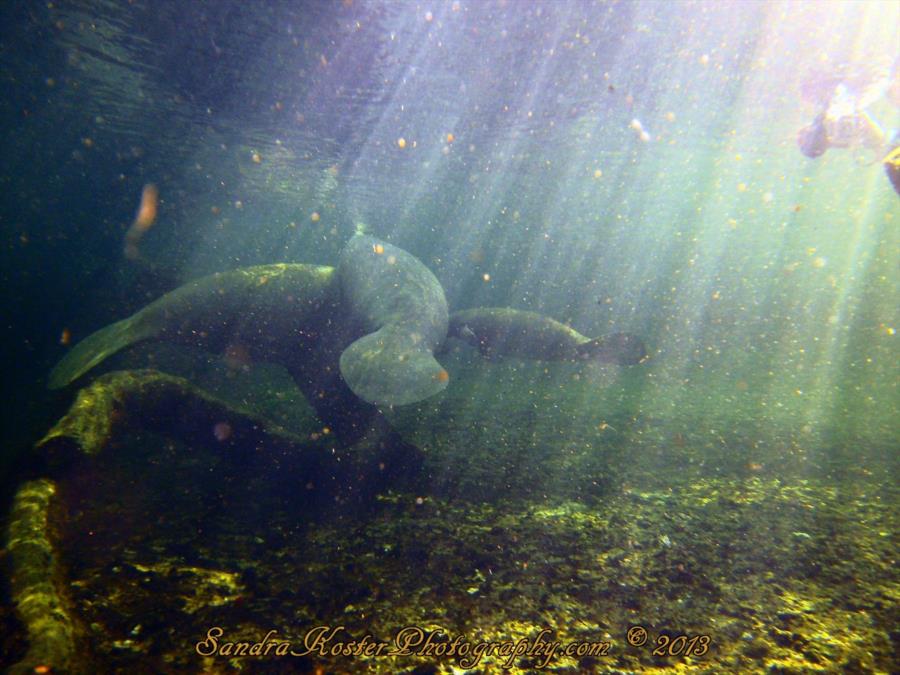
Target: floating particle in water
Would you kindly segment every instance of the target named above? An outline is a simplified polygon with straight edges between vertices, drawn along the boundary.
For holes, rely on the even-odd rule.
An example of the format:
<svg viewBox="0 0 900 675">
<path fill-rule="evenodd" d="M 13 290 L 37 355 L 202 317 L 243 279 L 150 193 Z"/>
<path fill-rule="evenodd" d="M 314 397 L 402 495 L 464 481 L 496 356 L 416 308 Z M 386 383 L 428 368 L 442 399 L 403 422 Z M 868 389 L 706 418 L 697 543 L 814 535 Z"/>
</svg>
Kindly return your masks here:
<svg viewBox="0 0 900 675">
<path fill-rule="evenodd" d="M 65 346 L 69 345 L 71 341 L 71 333 L 68 328 L 64 328 L 61 333 L 59 340 L 59 344 Z"/>
<path fill-rule="evenodd" d="M 446 136 L 446 141 L 448 144 L 452 144 L 454 142 L 455 138 L 453 133 L 447 133 Z"/>
<path fill-rule="evenodd" d="M 819 256 L 814 259 L 812 263 L 815 268 L 819 269 L 824 268 L 827 264 L 827 259 L 823 257 Z"/>
<path fill-rule="evenodd" d="M 211 206 L 210 211 L 212 215 L 219 215 L 221 211 L 220 207 L 219 207 L 215 205 Z"/>
<path fill-rule="evenodd" d="M 651 138 L 650 134 L 646 130 L 640 120 L 634 117 L 629 124 L 629 127 L 636 132 L 641 141 L 645 142 L 649 142 Z"/>
<path fill-rule="evenodd" d="M 262 159 L 261 155 L 257 152 L 253 152 L 251 156 L 252 161 L 257 164 L 261 164 L 262 160 Z"/>
<path fill-rule="evenodd" d="M 424 16 L 426 22 L 430 22 L 434 19 L 433 14 L 431 11 L 427 11 Z"/>
<path fill-rule="evenodd" d="M 156 220 L 158 209 L 158 202 L 159 196 L 158 189 L 155 184 L 148 183 L 143 188 L 139 207 L 135 219 L 126 234 L 125 239 L 124 253 L 127 258 L 133 260 L 140 256 L 138 246 L 143 236 Z"/>
<path fill-rule="evenodd" d="M 747 188 L 747 184 L 743 182 L 739 183 L 738 182 L 737 188 L 738 192 L 746 192 Z"/>
<path fill-rule="evenodd" d="M 89 149 L 93 147 L 94 143 L 94 142 L 90 137 L 86 137 L 81 139 L 82 144 L 84 147 Z"/>
<path fill-rule="evenodd" d="M 405 148 L 407 143 L 405 139 L 406 138 L 401 137 L 397 139 L 397 144 L 400 149 L 404 149 Z"/>
<path fill-rule="evenodd" d="M 226 367 L 231 371 L 249 371 L 252 362 L 252 359 L 248 350 L 245 346 L 236 342 L 227 346 L 224 351 L 223 360 Z"/>
<path fill-rule="evenodd" d="M 709 64 L 710 60 L 710 58 L 708 54 L 704 54 L 699 57 L 699 63 L 704 66 Z"/>
<path fill-rule="evenodd" d="M 235 209 L 239 209 L 239 210 L 243 208 L 243 202 L 240 200 L 236 200 L 233 204 Z"/>
<path fill-rule="evenodd" d="M 601 169 L 597 168 L 593 173 L 593 178 L 597 179 L 601 178 L 603 174 Z"/>
<path fill-rule="evenodd" d="M 768 191 L 762 194 L 762 201 L 767 204 L 771 203 L 773 201 L 774 197 L 773 193 L 770 191 Z"/>
<path fill-rule="evenodd" d="M 665 119 L 669 122 L 674 122 L 676 118 L 675 112 L 669 111 L 665 113 Z"/>
<path fill-rule="evenodd" d="M 490 274 L 486 273 L 484 273 L 482 279 L 483 277 L 483 281 L 488 282 L 491 280 Z"/>
<path fill-rule="evenodd" d="M 398 262 L 396 256 L 392 255 L 388 255 L 386 259 L 386 262 L 390 265 L 394 265 Z"/>
<path fill-rule="evenodd" d="M 320 221 L 320 214 L 317 212 L 312 212 L 310 216 L 310 220 L 314 223 L 316 223 Z"/>
<path fill-rule="evenodd" d="M 218 422 L 213 427 L 213 435 L 218 442 L 223 442 L 229 439 L 232 435 L 233 431 L 231 425 L 227 422 Z"/>
</svg>

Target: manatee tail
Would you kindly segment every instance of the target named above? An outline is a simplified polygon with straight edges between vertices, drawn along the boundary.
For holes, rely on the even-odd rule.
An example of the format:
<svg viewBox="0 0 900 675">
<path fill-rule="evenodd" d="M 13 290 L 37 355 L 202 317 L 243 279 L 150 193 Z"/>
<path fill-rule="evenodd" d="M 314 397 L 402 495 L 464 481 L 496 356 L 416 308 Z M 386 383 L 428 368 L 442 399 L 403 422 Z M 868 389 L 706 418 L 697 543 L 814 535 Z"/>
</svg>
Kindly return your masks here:
<svg viewBox="0 0 900 675">
<path fill-rule="evenodd" d="M 644 362 L 648 357 L 645 346 L 641 338 L 636 335 L 628 333 L 616 333 L 606 336 L 602 336 L 580 344 L 575 348 L 579 358 L 587 360 L 594 360 L 605 363 L 613 363 L 621 365 L 634 365 Z"/>
<path fill-rule="evenodd" d="M 116 322 L 93 333 L 77 344 L 52 370 L 48 379 L 48 388 L 57 389 L 64 387 L 113 354 L 130 345 L 149 337 L 151 331 L 142 331 L 136 321 L 137 315 Z"/>
<path fill-rule="evenodd" d="M 435 359 L 430 348 L 421 341 L 385 326 L 378 331 L 358 339 L 345 349 L 340 358 L 340 371 L 349 388 L 358 396 L 368 402 L 378 405 L 405 405 L 414 403 L 439 393 L 448 385 L 449 374 Z"/>
</svg>

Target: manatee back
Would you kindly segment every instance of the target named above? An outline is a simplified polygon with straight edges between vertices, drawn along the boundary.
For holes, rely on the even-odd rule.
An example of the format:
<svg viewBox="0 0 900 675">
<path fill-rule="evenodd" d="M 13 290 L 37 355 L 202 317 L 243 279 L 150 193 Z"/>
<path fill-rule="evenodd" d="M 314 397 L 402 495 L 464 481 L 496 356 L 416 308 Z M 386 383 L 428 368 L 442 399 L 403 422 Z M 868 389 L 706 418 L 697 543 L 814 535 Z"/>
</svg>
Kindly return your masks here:
<svg viewBox="0 0 900 675">
<path fill-rule="evenodd" d="M 448 322 L 447 303 L 440 283 L 421 261 L 398 247 L 365 235 L 355 235 L 343 250 L 338 268 L 343 308 L 370 333 L 351 344 L 342 354 L 340 360 L 341 374 L 353 392 L 368 402 L 383 405 L 404 405 L 430 397 L 444 389 L 449 379 L 447 373 L 434 358 L 433 352 L 445 339 Z"/>
<path fill-rule="evenodd" d="M 513 356 L 521 358 L 539 360 L 568 360 L 576 358 L 578 346 L 589 339 L 570 327 L 548 317 L 529 311 L 500 307 L 488 307 L 457 311 L 450 318 L 448 335 L 461 339 L 477 347 L 483 354 L 499 357 Z"/>
<path fill-rule="evenodd" d="M 245 343 L 255 357 L 264 359 L 278 350 L 294 348 L 294 343 L 285 337 L 299 334 L 303 328 L 316 327 L 320 313 L 340 300 L 333 268 L 300 264 L 274 264 L 237 269 L 194 280 L 166 294 L 133 315 L 95 332 L 76 345 L 51 372 L 48 382 L 50 388 L 64 387 L 106 359 L 124 348 L 145 340 L 159 340 L 190 345 L 215 351 L 234 341 Z"/>
</svg>

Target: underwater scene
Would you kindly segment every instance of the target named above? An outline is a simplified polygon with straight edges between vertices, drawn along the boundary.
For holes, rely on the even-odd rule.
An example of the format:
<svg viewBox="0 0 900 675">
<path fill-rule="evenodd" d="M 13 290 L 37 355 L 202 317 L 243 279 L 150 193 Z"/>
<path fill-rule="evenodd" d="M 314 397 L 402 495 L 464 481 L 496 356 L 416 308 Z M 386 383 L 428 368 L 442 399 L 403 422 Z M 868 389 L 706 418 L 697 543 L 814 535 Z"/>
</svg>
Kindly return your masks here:
<svg viewBox="0 0 900 675">
<path fill-rule="evenodd" d="M 900 39 L 900 3 L 893 0 L 265 0 L 8 0 L 0 5 L 2 301 L 4 362 L 0 464 L 0 670 L 17 675 L 49 673 L 479 673 L 900 673 Z"/>
</svg>

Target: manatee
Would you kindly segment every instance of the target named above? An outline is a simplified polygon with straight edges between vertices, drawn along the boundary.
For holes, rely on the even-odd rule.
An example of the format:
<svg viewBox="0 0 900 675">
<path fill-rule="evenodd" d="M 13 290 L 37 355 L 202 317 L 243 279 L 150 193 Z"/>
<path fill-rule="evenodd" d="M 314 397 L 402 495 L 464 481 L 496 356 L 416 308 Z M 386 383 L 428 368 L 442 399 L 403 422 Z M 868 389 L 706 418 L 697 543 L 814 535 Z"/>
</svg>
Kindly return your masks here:
<svg viewBox="0 0 900 675">
<path fill-rule="evenodd" d="M 415 257 L 397 247 L 363 234 L 356 234 L 341 252 L 338 270 L 344 307 L 353 316 L 360 320 L 367 334 L 350 344 L 340 356 L 340 372 L 352 391 L 365 401 L 380 405 L 401 405 L 413 403 L 437 394 L 448 385 L 449 376 L 432 354 L 444 342 L 448 324 L 448 310 L 442 286 L 428 268 Z"/>
<path fill-rule="evenodd" d="M 507 308 L 478 308 L 455 312 L 450 316 L 447 335 L 464 341 L 478 348 L 482 355 L 489 358 L 515 356 L 527 359 L 552 361 L 565 360 L 587 360 L 624 365 L 631 365 L 643 362 L 647 357 L 646 347 L 638 336 L 627 333 L 617 333 L 592 339 L 557 321 L 533 312 Z"/>
<path fill-rule="evenodd" d="M 147 340 L 167 341 L 199 347 L 212 352 L 224 351 L 229 345 L 240 344 L 256 360 L 282 361 L 286 356 L 285 352 L 301 352 L 310 346 L 325 325 L 324 317 L 333 314 L 340 301 L 340 289 L 334 268 L 302 264 L 272 264 L 234 270 L 197 279 L 164 295 L 130 317 L 119 321 L 97 331 L 78 343 L 49 374 L 48 386 L 53 389 L 64 387 L 110 356 L 128 346 Z"/>
<path fill-rule="evenodd" d="M 442 343 L 446 334 L 448 310 L 441 286 L 431 272 L 413 256 L 392 245 L 364 235 L 356 235 L 341 253 L 339 268 L 301 264 L 262 265 L 215 274 L 191 282 L 163 296 L 130 317 L 98 330 L 75 346 L 50 373 L 48 384 L 51 388 L 63 388 L 121 349 L 146 340 L 169 341 L 220 353 L 237 344 L 252 360 L 279 363 L 288 370 L 323 422 L 349 443 L 363 436 L 378 413 L 375 405 L 402 405 L 422 400 L 446 388 L 449 376 L 433 357 L 433 349 Z"/>
</svg>

